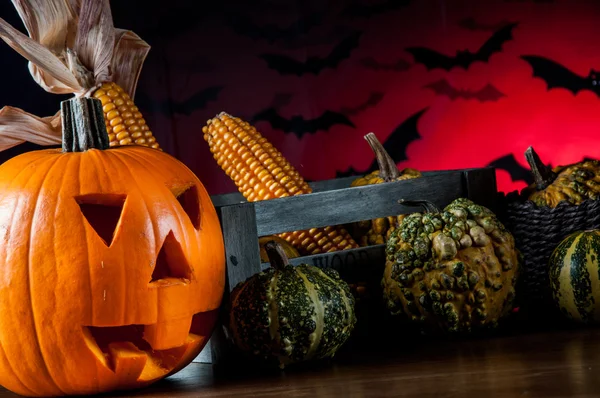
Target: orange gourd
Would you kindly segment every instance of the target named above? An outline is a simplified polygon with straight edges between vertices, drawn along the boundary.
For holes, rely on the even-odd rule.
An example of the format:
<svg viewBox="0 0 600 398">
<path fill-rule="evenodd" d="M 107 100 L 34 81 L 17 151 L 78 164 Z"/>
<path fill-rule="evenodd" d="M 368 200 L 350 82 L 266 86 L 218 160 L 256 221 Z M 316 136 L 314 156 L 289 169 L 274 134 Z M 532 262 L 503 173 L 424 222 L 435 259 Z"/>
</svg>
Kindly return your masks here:
<svg viewBox="0 0 600 398">
<path fill-rule="evenodd" d="M 89 98 L 76 98 L 62 103 L 63 131 L 63 149 L 49 149 L 25 153 L 6 162 L 0 168 L 0 384 L 17 393 L 29 396 L 87 394 L 142 387 L 180 370 L 198 355 L 212 332 L 224 290 L 225 266 L 223 238 L 216 212 L 202 183 L 185 165 L 164 152 L 140 146 L 109 148 L 100 101 Z"/>
</svg>

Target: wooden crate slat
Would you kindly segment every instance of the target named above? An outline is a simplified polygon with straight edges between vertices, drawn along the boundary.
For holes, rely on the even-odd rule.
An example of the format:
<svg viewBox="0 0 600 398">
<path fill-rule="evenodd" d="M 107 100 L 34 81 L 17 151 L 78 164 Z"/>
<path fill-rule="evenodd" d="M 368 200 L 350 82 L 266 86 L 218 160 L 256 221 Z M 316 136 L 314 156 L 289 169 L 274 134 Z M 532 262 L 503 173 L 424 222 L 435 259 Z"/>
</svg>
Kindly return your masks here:
<svg viewBox="0 0 600 398">
<path fill-rule="evenodd" d="M 353 181 L 360 176 L 352 176 L 340 178 L 325 180 L 310 182 L 309 185 L 315 193 L 330 190 L 348 188 Z M 242 194 L 238 192 L 229 193 L 217 195 L 212 195 L 211 199 L 215 207 L 244 203 L 246 201 Z M 463 170 L 450 170 L 430 171 L 422 172 L 423 176 L 429 176 L 460 172 L 464 172 L 472 170 L 481 170 L 479 169 L 465 169 Z"/>
<path fill-rule="evenodd" d="M 222 207 L 220 210 L 222 230 L 225 244 L 228 283 L 231 291 L 237 283 L 245 280 L 250 276 L 261 271 L 260 262 L 260 255 L 258 243 L 257 224 L 255 209 L 253 203 L 246 203 L 242 204 Z"/>
<path fill-rule="evenodd" d="M 307 256 L 289 259 L 290 264 L 294 265 L 305 264 L 313 265 L 320 268 L 332 268 L 339 272 L 341 277 L 345 280 L 350 281 L 363 281 L 366 275 L 378 274 L 382 275 L 385 262 L 385 245 L 375 245 L 373 246 L 363 247 L 341 251 Z M 270 263 L 262 263 L 260 267 L 264 270 L 270 267 Z"/>
<path fill-rule="evenodd" d="M 416 207 L 409 207 L 398 204 L 399 199 L 413 200 L 418 199 L 428 200 L 440 207 L 445 206 L 458 197 L 465 195 L 462 172 L 454 172 L 383 184 L 319 192 L 305 195 L 255 202 L 258 235 L 261 236 L 284 232 L 349 223 L 362 220 L 414 212 Z"/>
</svg>

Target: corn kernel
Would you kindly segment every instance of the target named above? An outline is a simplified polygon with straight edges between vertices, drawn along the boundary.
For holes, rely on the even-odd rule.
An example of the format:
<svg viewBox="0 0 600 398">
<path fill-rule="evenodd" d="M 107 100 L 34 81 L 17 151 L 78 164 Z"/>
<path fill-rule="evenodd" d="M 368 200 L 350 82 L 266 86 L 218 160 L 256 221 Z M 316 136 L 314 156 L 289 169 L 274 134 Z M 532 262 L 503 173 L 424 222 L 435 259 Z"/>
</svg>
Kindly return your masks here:
<svg viewBox="0 0 600 398">
<path fill-rule="evenodd" d="M 135 144 L 160 149 L 160 147 L 153 136 L 141 114 L 127 93 L 114 82 L 104 84 L 93 93 L 93 97 L 98 98 L 102 103 L 109 140 L 110 146 L 129 145 L 133 144 L 135 139 Z"/>
</svg>

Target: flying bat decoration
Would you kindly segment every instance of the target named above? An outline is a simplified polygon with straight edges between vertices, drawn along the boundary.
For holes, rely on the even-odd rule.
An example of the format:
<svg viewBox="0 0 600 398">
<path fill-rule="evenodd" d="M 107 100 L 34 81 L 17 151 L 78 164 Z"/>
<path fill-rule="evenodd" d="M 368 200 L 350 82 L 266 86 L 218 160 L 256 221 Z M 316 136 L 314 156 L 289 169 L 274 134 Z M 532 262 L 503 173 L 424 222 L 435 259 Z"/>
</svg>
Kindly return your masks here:
<svg viewBox="0 0 600 398">
<path fill-rule="evenodd" d="M 490 84 L 488 84 L 479 90 L 476 91 L 457 89 L 450 84 L 446 79 L 442 79 L 424 86 L 424 88 L 428 88 L 434 91 L 438 95 L 446 96 L 453 100 L 457 99 L 476 100 L 480 102 L 495 102 L 506 95 L 499 91 L 497 88 Z"/>
<path fill-rule="evenodd" d="M 425 108 L 412 115 L 395 128 L 382 145 L 396 163 L 403 161 L 408 159 L 406 151 L 409 144 L 421 138 L 421 136 L 418 130 L 418 123 L 423 114 L 429 109 Z M 336 172 L 336 178 L 354 175 L 368 174 L 367 173 L 377 169 L 378 165 L 376 159 L 373 160 L 369 167 L 365 170 L 355 170 L 352 166 L 346 170 Z"/>
<path fill-rule="evenodd" d="M 412 65 L 407 61 L 401 58 L 397 61 L 393 63 L 382 63 L 371 57 L 363 58 L 360 62 L 362 66 L 368 69 L 379 71 L 394 71 L 399 72 L 408 70 Z"/>
<path fill-rule="evenodd" d="M 340 112 L 345 115 L 352 116 L 363 112 L 371 108 L 376 106 L 384 97 L 384 93 L 378 92 L 372 92 L 366 102 L 355 107 L 345 107 L 341 108 Z"/>
<path fill-rule="evenodd" d="M 491 23 L 487 24 L 478 22 L 474 17 L 468 17 L 458 22 L 458 25 L 463 28 L 472 31 L 495 31 L 504 27 L 512 23 L 508 21 L 503 21 L 496 23 Z"/>
<path fill-rule="evenodd" d="M 568 90 L 575 94 L 583 90 L 588 90 L 600 97 L 600 73 L 591 68 L 588 76 L 584 77 L 574 72 L 553 60 L 541 56 L 531 55 L 525 55 L 521 56 L 533 69 L 533 76 L 540 78 L 547 84 L 548 90 L 556 88 L 563 88 Z"/>
<path fill-rule="evenodd" d="M 513 38 L 512 31 L 518 23 L 511 23 L 498 30 L 474 53 L 468 50 L 462 51 L 457 51 L 456 56 L 450 56 L 428 48 L 422 47 L 410 47 L 405 50 L 413 55 L 415 62 L 423 64 L 429 70 L 440 68 L 449 71 L 456 67 L 467 69 L 475 62 L 488 62 L 490 58 L 493 54 L 501 52 L 503 44 Z"/>
<path fill-rule="evenodd" d="M 366 1 L 363 3 L 353 3 L 346 7 L 341 13 L 342 16 L 357 18 L 368 18 L 399 9 L 408 6 L 411 2 L 408 0 L 388 0 L 374 4 L 371 2 Z"/>
<path fill-rule="evenodd" d="M 533 184 L 533 176 L 530 170 L 519 163 L 518 162 L 513 154 L 508 154 L 497 159 L 489 163 L 489 166 L 497 168 L 508 172 L 513 182 L 523 181 L 528 185 Z"/>
<path fill-rule="evenodd" d="M 145 111 L 152 113 L 159 113 L 167 116 L 171 116 L 174 114 L 181 114 L 189 116 L 194 112 L 205 108 L 209 102 L 217 100 L 223 86 L 212 86 L 202 90 L 183 101 L 177 101 L 170 99 L 159 101 L 151 99 L 145 92 L 137 91 L 135 99 L 139 107 Z"/>
<path fill-rule="evenodd" d="M 252 118 L 252 122 L 265 121 L 271 124 L 272 128 L 296 135 L 300 139 L 306 134 L 316 133 L 318 131 L 327 131 L 332 127 L 336 125 L 343 125 L 351 127 L 356 127 L 344 114 L 331 111 L 326 111 L 318 117 L 313 119 L 306 119 L 302 116 L 294 116 L 288 119 L 280 115 L 275 108 L 270 108 L 257 114 Z"/>
<path fill-rule="evenodd" d="M 350 57 L 352 51 L 358 47 L 362 32 L 354 32 L 337 44 L 329 54 L 325 57 L 311 56 L 304 62 L 296 60 L 286 55 L 274 54 L 262 54 L 258 56 L 266 61 L 269 68 L 273 69 L 282 75 L 294 75 L 301 76 L 305 74 L 312 74 L 317 75 L 324 70 L 328 68 L 334 69 L 344 60 Z"/>
<path fill-rule="evenodd" d="M 290 25 L 286 27 L 280 27 L 274 24 L 267 24 L 262 26 L 255 24 L 246 16 L 238 14 L 232 14 L 230 17 L 230 25 L 237 34 L 256 40 L 264 40 L 271 44 L 278 42 L 297 40 L 299 36 L 305 35 L 313 28 L 321 24 L 324 17 L 324 13 L 313 13 L 300 18 Z"/>
</svg>

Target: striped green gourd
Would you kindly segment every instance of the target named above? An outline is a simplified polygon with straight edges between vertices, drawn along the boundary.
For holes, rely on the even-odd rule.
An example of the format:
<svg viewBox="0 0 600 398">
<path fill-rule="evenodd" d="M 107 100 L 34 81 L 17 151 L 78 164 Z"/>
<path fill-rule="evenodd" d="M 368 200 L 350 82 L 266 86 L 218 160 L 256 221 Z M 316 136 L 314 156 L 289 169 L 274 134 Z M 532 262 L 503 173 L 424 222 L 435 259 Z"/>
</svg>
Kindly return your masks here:
<svg viewBox="0 0 600 398">
<path fill-rule="evenodd" d="M 338 273 L 332 269 L 322 269 L 306 264 L 295 266 L 290 265 L 283 249 L 278 243 L 271 241 L 265 245 L 271 267 L 238 284 L 231 293 L 229 317 L 229 328 L 230 336 L 238 348 L 245 352 L 269 360 L 277 360 L 281 368 L 288 364 L 311 360 L 333 357 L 337 351 L 348 339 L 356 323 L 354 308 L 355 300 L 351 293 L 349 285 L 339 277 Z"/>
<path fill-rule="evenodd" d="M 561 312 L 570 319 L 585 323 L 597 323 L 600 319 L 600 268 L 599 264 L 600 248 L 600 231 L 596 230 L 575 232 L 564 239 L 554 250 L 549 261 L 549 276 L 552 295 Z"/>
</svg>

